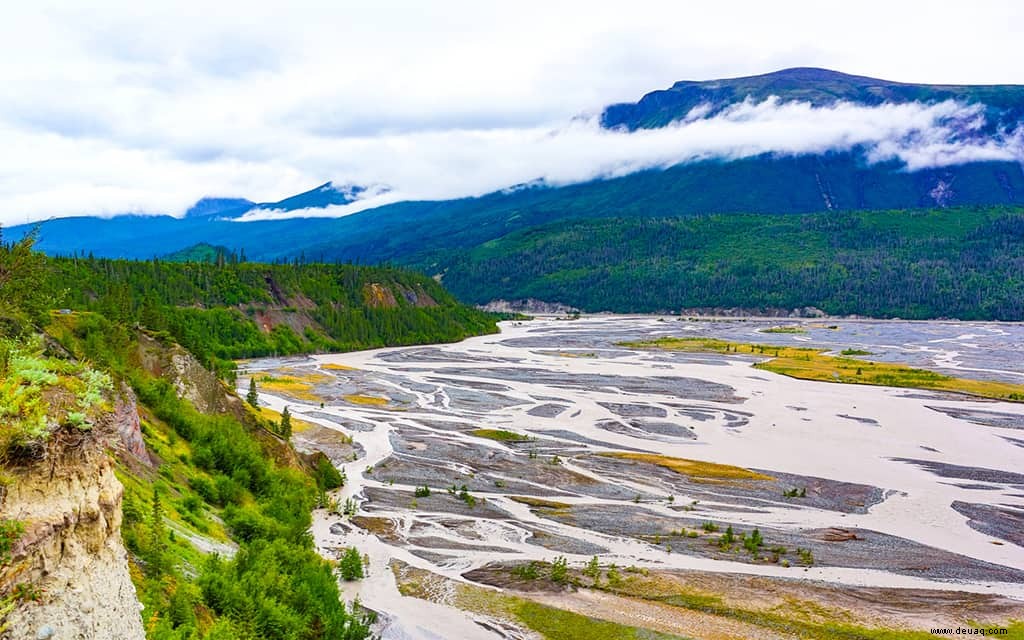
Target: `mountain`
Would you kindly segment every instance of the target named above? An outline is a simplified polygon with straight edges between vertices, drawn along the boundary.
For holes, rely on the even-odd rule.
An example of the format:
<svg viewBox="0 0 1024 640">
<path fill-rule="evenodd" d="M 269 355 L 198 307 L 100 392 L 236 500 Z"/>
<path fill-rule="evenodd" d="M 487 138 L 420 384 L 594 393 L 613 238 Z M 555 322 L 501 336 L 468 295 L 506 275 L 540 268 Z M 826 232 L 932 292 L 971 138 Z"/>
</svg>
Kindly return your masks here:
<svg viewBox="0 0 1024 640">
<path fill-rule="evenodd" d="M 720 313 L 741 309 L 748 313 L 783 315 L 811 306 L 828 314 L 917 319 L 1024 320 L 1024 212 L 1000 207 L 862 212 L 831 212 L 778 216 L 737 214 L 666 218 L 622 218 L 588 219 L 531 227 L 466 250 L 446 252 L 420 265 L 426 269 L 443 269 L 443 284 L 462 300 L 483 304 L 495 300 L 553 300 L 586 311 L 666 312 L 700 308 Z"/>
<path fill-rule="evenodd" d="M 203 242 L 171 253 L 162 257 L 163 260 L 174 262 L 214 262 L 219 258 L 226 258 L 231 254 L 231 250 L 226 247 L 213 245 Z"/>
<path fill-rule="evenodd" d="M 272 210 L 277 210 L 289 212 L 304 209 L 318 209 L 336 205 L 343 205 L 352 203 L 360 199 L 372 189 L 367 187 L 353 184 L 335 185 L 331 182 L 326 182 L 318 187 L 273 203 L 262 203 L 253 208 Z"/>
<path fill-rule="evenodd" d="M 327 182 L 308 191 L 273 202 L 256 203 L 242 198 L 228 198 L 206 197 L 201 199 L 184 213 L 186 218 L 210 217 L 225 218 L 238 218 L 253 210 L 261 210 L 289 212 L 304 209 L 321 209 L 329 206 L 351 204 L 372 190 L 364 186 L 351 184 L 335 185 L 331 182 Z M 372 192 L 379 193 L 379 188 Z"/>
<path fill-rule="evenodd" d="M 552 303 L 574 300 L 587 310 L 641 311 L 679 306 L 717 306 L 717 298 L 673 300 L 660 306 L 648 296 L 623 295 L 632 276 L 642 275 L 643 261 L 660 261 L 666 256 L 653 245 L 638 247 L 629 260 L 610 250 L 605 261 L 583 261 L 577 267 L 590 273 L 621 270 L 624 278 L 605 281 L 600 285 L 616 289 L 606 297 L 582 299 L 579 291 L 541 286 L 557 270 L 528 260 L 535 282 L 513 277 L 506 288 L 487 286 L 466 267 L 473 264 L 483 274 L 491 249 L 513 255 L 546 255 L 546 248 L 563 242 L 563 230 L 606 229 L 609 224 L 631 229 L 650 221 L 696 218 L 701 226 L 714 214 L 746 214 L 752 243 L 775 228 L 764 216 L 825 213 L 891 211 L 912 230 L 919 228 L 909 212 L 948 208 L 966 212 L 985 206 L 980 220 L 1012 214 L 1007 208 L 1024 206 L 1024 172 L 1018 161 L 967 158 L 944 166 L 912 170 L 898 160 L 873 161 L 864 147 L 840 150 L 700 160 L 615 177 L 559 186 L 540 180 L 477 197 L 440 201 L 402 201 L 338 218 L 283 218 L 272 213 L 344 205 L 369 194 L 366 187 L 328 183 L 278 202 L 256 204 L 243 212 L 226 198 L 197 203 L 196 209 L 209 215 L 55 219 L 42 224 L 38 246 L 48 253 L 137 258 L 160 257 L 203 242 L 222 246 L 256 260 L 298 259 L 370 263 L 386 261 L 416 266 L 431 275 L 442 275 L 455 291 L 475 302 L 486 302 L 489 296 L 539 296 Z M 984 148 L 1017 140 L 1024 115 L 1024 86 L 919 85 L 878 80 L 820 69 L 799 68 L 753 77 L 698 82 L 686 81 L 647 95 L 635 103 L 607 106 L 600 119 L 604 127 L 632 131 L 662 127 L 681 118 L 708 119 L 748 100 L 756 102 L 774 96 L 779 104 L 797 100 L 824 107 L 842 101 L 868 107 L 888 103 L 936 104 L 950 99 L 975 108 L 967 123 L 958 123 L 940 143 L 950 148 L 967 141 Z M 897 295 L 876 297 L 879 304 L 834 303 L 830 308 L 847 312 L 925 317 L 943 311 Z M 1014 318 L 1023 313 L 1012 305 L 989 305 L 986 317 Z M 796 306 L 825 302 L 796 287 L 794 296 L 781 296 Z M 857 245 L 855 233 L 823 239 L 839 250 Z M 986 269 L 1008 256 L 997 257 L 995 245 L 984 245 Z M 681 280 L 686 266 L 675 264 L 663 277 Z M 902 254 L 907 270 L 926 254 Z M 239 221 L 240 215 L 258 209 L 261 221 Z M 831 262 L 827 251 L 812 254 L 823 268 Z M 16 239 L 31 227 L 23 226 L 4 230 Z M 587 234 L 573 233 L 581 248 L 589 248 Z M 752 281 L 739 278 L 736 290 L 745 292 Z M 957 314 L 967 314 L 968 295 Z M 937 227 L 932 230 L 940 238 L 947 230 Z M 732 264 L 741 264 L 743 256 L 735 255 Z M 965 224 L 973 219 L 953 217 Z"/>
<path fill-rule="evenodd" d="M 196 202 L 193 206 L 186 211 L 185 217 L 190 218 L 216 216 L 227 217 L 236 217 L 243 214 L 255 206 L 252 201 L 241 198 L 221 198 L 205 197 Z"/>
<path fill-rule="evenodd" d="M 930 85 L 902 83 L 846 74 L 820 68 L 793 68 L 761 75 L 711 81 L 679 81 L 668 89 L 648 93 L 635 103 L 616 104 L 607 107 L 601 114 L 602 125 L 608 128 L 622 127 L 628 130 L 661 127 L 685 117 L 699 107 L 707 107 L 701 117 L 710 117 L 747 98 L 757 103 L 776 96 L 781 102 L 802 101 L 820 107 L 844 101 L 862 105 L 901 104 L 916 102 L 931 104 L 948 100 L 984 104 L 989 132 L 1019 123 L 1024 115 L 1024 85 Z"/>
<path fill-rule="evenodd" d="M 713 213 L 806 213 L 825 210 L 877 210 L 966 205 L 1012 205 L 1024 202 L 1024 173 L 1016 163 L 978 163 L 914 172 L 903 171 L 895 164 L 867 165 L 854 153 L 774 158 L 758 157 L 728 162 L 712 160 L 555 188 L 532 188 L 447 201 L 394 203 L 341 218 L 298 218 L 244 222 L 213 217 L 176 219 L 169 216 L 55 219 L 42 224 L 38 247 L 51 254 L 93 253 L 97 256 L 144 258 L 160 256 L 204 242 L 244 251 L 250 259 L 275 260 L 304 255 L 311 259 L 371 262 L 420 262 L 423 255 L 474 246 L 516 231 L 561 220 L 619 217 L 674 217 Z M 30 228 L 23 225 L 4 231 L 15 238 Z"/>
</svg>

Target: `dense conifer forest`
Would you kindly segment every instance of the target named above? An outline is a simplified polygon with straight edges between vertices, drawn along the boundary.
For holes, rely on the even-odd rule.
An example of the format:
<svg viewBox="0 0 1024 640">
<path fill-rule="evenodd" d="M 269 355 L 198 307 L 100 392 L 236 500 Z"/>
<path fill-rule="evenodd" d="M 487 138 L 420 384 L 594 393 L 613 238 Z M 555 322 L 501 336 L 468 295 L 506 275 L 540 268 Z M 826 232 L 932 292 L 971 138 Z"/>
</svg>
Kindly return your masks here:
<svg viewBox="0 0 1024 640">
<path fill-rule="evenodd" d="M 394 268 L 308 263 L 296 260 L 285 264 L 248 263 L 222 253 L 216 260 L 196 262 L 135 261 L 82 258 L 51 258 L 46 261 L 45 281 L 55 305 L 98 312 L 114 322 L 139 324 L 153 331 L 166 331 L 207 364 L 226 366 L 229 359 L 326 351 L 339 351 L 435 342 L 449 342 L 496 330 L 495 317 L 459 303 L 434 280 L 413 272 Z"/>
<path fill-rule="evenodd" d="M 420 262 L 422 270 L 443 270 L 445 286 L 466 301 L 533 298 L 573 305 L 587 311 L 648 312 L 697 308 L 790 309 L 812 306 L 831 314 L 911 318 L 954 318 L 978 320 L 1024 320 L 1024 212 L 1006 208 L 963 208 L 877 212 L 828 212 L 813 214 L 765 215 L 724 214 L 681 218 L 609 218 L 556 223 L 513 233 L 470 250 L 435 255 Z"/>
</svg>

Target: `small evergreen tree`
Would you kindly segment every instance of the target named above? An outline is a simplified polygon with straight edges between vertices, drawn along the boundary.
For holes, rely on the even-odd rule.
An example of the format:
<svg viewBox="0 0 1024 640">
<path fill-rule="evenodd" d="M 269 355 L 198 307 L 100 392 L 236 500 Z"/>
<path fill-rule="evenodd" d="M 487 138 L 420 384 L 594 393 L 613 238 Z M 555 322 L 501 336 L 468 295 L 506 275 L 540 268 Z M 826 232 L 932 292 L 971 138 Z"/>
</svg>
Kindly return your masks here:
<svg viewBox="0 0 1024 640">
<path fill-rule="evenodd" d="M 254 408 L 258 407 L 258 393 L 256 385 L 255 377 L 251 377 L 250 380 L 249 390 L 246 397 L 246 401 Z"/>
<path fill-rule="evenodd" d="M 347 581 L 359 580 L 364 577 L 363 558 L 355 546 L 347 548 L 340 562 L 339 570 L 342 578 Z"/>
<path fill-rule="evenodd" d="M 284 438 L 288 439 L 291 437 L 292 431 L 290 411 L 287 405 L 282 412 L 280 424 L 280 433 Z"/>
<path fill-rule="evenodd" d="M 154 575 L 160 575 L 166 571 L 166 551 L 167 545 L 166 530 L 164 520 L 164 512 L 157 488 L 154 485 L 153 494 L 149 538 L 148 560 L 150 572 Z"/>
<path fill-rule="evenodd" d="M 551 580 L 557 583 L 563 583 L 567 581 L 568 577 L 568 572 L 567 559 L 563 556 L 557 556 L 551 566 L 551 572 L 550 574 Z"/>
</svg>

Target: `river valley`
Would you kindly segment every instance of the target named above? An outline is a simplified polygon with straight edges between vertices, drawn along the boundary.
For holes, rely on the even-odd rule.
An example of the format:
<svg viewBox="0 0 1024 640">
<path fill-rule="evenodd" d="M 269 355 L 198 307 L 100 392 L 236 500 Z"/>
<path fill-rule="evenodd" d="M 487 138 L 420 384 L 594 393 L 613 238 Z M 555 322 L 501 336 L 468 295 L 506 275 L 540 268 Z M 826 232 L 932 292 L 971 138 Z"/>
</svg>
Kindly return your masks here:
<svg viewBox="0 0 1024 640">
<path fill-rule="evenodd" d="M 813 603 L 860 625 L 923 629 L 934 623 L 1024 619 L 1024 405 L 940 392 L 800 380 L 753 368 L 758 356 L 631 350 L 620 343 L 666 336 L 706 336 L 736 341 L 863 350 L 874 360 L 924 367 L 961 377 L 1024 383 L 1024 326 L 1014 324 L 848 321 L 802 322 L 799 332 L 764 332 L 779 323 L 765 320 L 690 321 L 677 318 L 597 316 L 573 321 L 552 319 L 502 323 L 502 333 L 452 344 L 243 362 L 240 390 L 255 376 L 263 405 L 280 412 L 286 405 L 297 423 L 293 440 L 299 448 L 324 450 L 348 480 L 332 499 L 349 514 L 317 510 L 312 531 L 321 553 L 332 558 L 352 544 L 369 558 L 366 579 L 344 585 L 344 593 L 379 614 L 378 631 L 384 639 L 541 638 L 516 607 L 487 600 L 497 593 L 651 632 L 641 637 L 807 637 L 797 631 L 756 626 L 697 607 L 669 607 L 663 597 L 642 599 L 638 589 L 650 587 L 742 599 L 764 612 L 791 602 Z M 627 589 L 552 585 L 515 569 L 533 561 L 543 570 L 562 557 L 576 577 L 596 557 L 596 582 L 614 588 L 619 571 L 632 581 Z"/>
</svg>

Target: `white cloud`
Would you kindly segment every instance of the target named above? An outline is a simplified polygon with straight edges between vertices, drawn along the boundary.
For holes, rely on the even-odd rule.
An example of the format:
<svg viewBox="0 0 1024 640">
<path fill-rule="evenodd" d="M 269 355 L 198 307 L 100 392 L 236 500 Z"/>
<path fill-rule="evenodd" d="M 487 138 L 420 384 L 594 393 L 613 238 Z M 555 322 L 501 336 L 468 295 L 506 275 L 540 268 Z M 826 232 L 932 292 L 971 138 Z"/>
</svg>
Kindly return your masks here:
<svg viewBox="0 0 1024 640">
<path fill-rule="evenodd" d="M 978 83 L 1024 81 L 1024 70 L 1016 63 L 1023 6 L 1011 1 L 982 2 L 967 13 L 952 3 L 932 3 L 928 9 L 878 0 L 823 8 L 819 2 L 736 2 L 697 6 L 678 2 L 639 2 L 624 11 L 620 2 L 427 3 L 383 1 L 371 3 L 167 3 L 84 5 L 25 3 L 7 8 L 0 29 L 0 79 L 6 95 L 0 106 L 0 222 L 13 223 L 50 216 L 124 212 L 179 213 L 203 195 L 236 196 L 271 202 L 325 181 L 393 184 L 400 192 L 425 198 L 472 194 L 539 177 L 566 182 L 706 153 L 744 154 L 767 148 L 796 153 L 795 147 L 870 138 L 878 157 L 900 157 L 913 167 L 1005 155 L 1010 145 L 950 146 L 947 139 L 907 141 L 892 137 L 910 117 L 931 118 L 934 113 L 803 113 L 750 104 L 745 120 L 718 118 L 655 134 L 611 135 L 586 122 L 562 125 L 580 112 L 594 113 L 607 103 L 629 100 L 678 80 L 744 75 L 800 64 L 909 81 Z M 794 117 L 814 118 L 808 133 L 791 142 Z M 883 140 L 867 128 L 895 126 Z"/>
<path fill-rule="evenodd" d="M 707 119 L 687 118 L 664 128 L 632 132 L 603 130 L 595 119 L 576 119 L 561 128 L 466 130 L 422 133 L 339 141 L 320 151 L 325 162 L 332 156 L 359 159 L 344 174 L 363 173 L 367 181 L 387 179 L 396 189 L 352 204 L 288 212 L 262 211 L 246 216 L 245 220 L 307 216 L 343 216 L 398 200 L 448 198 L 481 194 L 536 179 L 555 186 L 706 159 L 735 159 L 765 154 L 790 155 L 863 149 L 871 162 L 897 160 L 911 170 L 979 160 L 1024 160 L 1024 146 L 1020 135 L 962 141 L 964 133 L 979 129 L 985 123 L 978 105 L 964 105 L 951 101 L 930 105 L 915 103 L 871 107 L 845 103 L 817 108 L 802 102 L 779 103 L 775 98 L 758 103 L 746 101 Z"/>
</svg>

